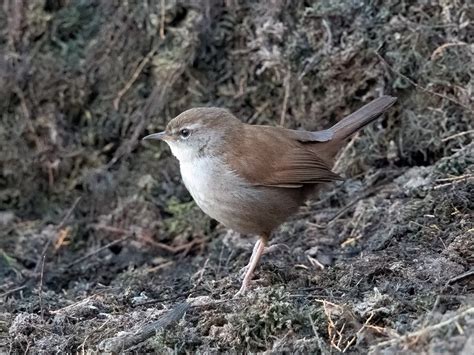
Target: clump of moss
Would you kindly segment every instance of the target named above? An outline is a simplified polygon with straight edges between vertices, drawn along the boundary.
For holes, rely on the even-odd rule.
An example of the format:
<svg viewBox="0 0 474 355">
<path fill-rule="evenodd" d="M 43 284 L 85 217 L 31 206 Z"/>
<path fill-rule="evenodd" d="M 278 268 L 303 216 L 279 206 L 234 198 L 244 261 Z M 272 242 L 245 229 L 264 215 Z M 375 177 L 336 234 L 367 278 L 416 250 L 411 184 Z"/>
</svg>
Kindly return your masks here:
<svg viewBox="0 0 474 355">
<path fill-rule="evenodd" d="M 233 346 L 246 348 L 248 350 L 261 350 L 268 349 L 274 338 L 290 330 L 295 327 L 299 327 L 299 322 L 302 315 L 299 310 L 296 309 L 294 304 L 288 300 L 287 295 L 282 288 L 274 289 L 269 292 L 261 293 L 251 296 L 253 299 L 244 308 L 241 313 L 233 314 L 228 317 L 228 321 L 235 330 L 236 337 L 233 342 Z"/>
<path fill-rule="evenodd" d="M 205 215 L 193 201 L 189 202 L 183 202 L 174 197 L 172 197 L 168 202 L 166 210 L 171 216 L 163 221 L 166 233 L 169 235 L 177 235 L 193 231 L 193 233 L 210 233 L 210 218 Z"/>
</svg>

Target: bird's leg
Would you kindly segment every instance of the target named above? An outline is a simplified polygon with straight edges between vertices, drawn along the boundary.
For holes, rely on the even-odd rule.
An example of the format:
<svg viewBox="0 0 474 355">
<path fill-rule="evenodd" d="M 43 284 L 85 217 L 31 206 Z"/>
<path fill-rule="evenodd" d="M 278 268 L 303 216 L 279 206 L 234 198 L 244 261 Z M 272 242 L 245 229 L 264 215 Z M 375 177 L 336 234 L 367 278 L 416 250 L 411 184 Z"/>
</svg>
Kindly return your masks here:
<svg viewBox="0 0 474 355">
<path fill-rule="evenodd" d="M 263 252 L 263 255 L 266 255 L 282 249 L 283 247 L 289 250 L 291 249 L 288 245 L 281 243 L 277 244 L 275 244 L 268 246 L 266 246 Z M 254 246 L 252 255 L 250 260 L 248 264 L 241 269 L 239 273 L 240 275 L 240 279 L 244 280 L 243 279 L 249 267 L 249 266 L 254 258 L 256 251 L 259 246 L 260 242 L 261 243 L 260 239 L 258 239 Z"/>
<path fill-rule="evenodd" d="M 253 273 L 264 251 L 268 238 L 267 236 L 261 236 L 257 242 L 254 247 L 253 252 L 248 265 L 247 264 L 247 269 L 243 280 L 242 285 L 239 291 L 235 296 L 243 295 L 245 293 L 253 275 Z"/>
<path fill-rule="evenodd" d="M 258 249 L 261 242 L 260 237 L 255 244 L 253 248 L 252 254 L 250 259 L 247 265 L 245 265 L 239 272 L 240 276 L 240 280 L 241 278 L 243 280 L 248 270 L 250 265 L 251 265 L 253 260 L 255 257 L 257 250 Z"/>
</svg>

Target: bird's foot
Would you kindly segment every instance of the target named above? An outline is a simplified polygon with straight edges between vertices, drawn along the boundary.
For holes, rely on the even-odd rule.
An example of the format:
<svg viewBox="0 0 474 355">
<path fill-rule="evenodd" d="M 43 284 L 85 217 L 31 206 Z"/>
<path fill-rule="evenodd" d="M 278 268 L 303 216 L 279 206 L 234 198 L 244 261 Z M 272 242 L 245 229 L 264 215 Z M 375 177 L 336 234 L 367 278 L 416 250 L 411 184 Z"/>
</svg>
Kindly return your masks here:
<svg viewBox="0 0 474 355">
<path fill-rule="evenodd" d="M 244 294 L 247 289 L 250 282 L 252 278 L 254 271 L 265 248 L 266 240 L 261 238 L 255 245 L 253 251 L 252 255 L 248 264 L 246 267 L 244 267 L 245 272 L 241 287 L 239 291 L 235 296 L 239 296 Z"/>
<path fill-rule="evenodd" d="M 248 288 L 246 284 L 242 283 L 241 287 L 237 293 L 235 294 L 233 298 L 237 298 L 241 297 L 246 293 Z"/>
</svg>

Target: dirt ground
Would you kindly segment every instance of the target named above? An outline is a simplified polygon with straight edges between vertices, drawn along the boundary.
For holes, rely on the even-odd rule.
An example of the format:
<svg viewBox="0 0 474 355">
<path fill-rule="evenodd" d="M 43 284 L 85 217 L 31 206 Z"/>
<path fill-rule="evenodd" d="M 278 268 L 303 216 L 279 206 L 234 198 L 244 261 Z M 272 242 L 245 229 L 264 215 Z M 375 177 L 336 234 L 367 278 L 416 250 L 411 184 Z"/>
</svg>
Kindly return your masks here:
<svg viewBox="0 0 474 355">
<path fill-rule="evenodd" d="M 185 353 L 245 352 L 474 354 L 474 143 L 474 71 L 474 5 L 468 1 L 283 1 L 162 1 L 4 0 L 0 12 L 0 353 L 130 352 Z M 196 206 L 180 181 L 177 162 L 164 145 L 141 142 L 143 135 L 161 130 L 168 120 L 189 107 L 214 105 L 227 108 L 246 122 L 316 130 L 325 128 L 382 93 L 400 98 L 390 112 L 355 137 L 339 157 L 335 168 L 347 180 L 328 186 L 276 232 L 252 282 L 252 291 L 242 298 L 232 299 L 240 284 L 240 269 L 248 262 L 255 236 L 240 236 L 206 217 Z"/>
</svg>

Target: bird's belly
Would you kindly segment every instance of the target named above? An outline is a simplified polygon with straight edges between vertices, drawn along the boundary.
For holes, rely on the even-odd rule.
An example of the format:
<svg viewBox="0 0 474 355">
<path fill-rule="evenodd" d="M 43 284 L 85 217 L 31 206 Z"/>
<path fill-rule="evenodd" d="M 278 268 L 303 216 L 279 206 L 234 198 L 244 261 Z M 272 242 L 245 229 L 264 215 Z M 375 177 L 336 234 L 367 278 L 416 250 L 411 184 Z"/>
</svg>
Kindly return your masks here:
<svg viewBox="0 0 474 355">
<path fill-rule="evenodd" d="M 285 189 L 258 187 L 249 184 L 219 161 L 211 158 L 202 158 L 192 163 L 181 163 L 180 167 L 183 180 L 186 186 L 196 203 L 206 214 L 232 229 L 242 233 L 254 234 L 269 233 L 281 223 L 290 215 L 295 212 L 301 202 L 297 191 L 287 191 L 293 189 Z"/>
</svg>

